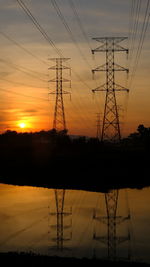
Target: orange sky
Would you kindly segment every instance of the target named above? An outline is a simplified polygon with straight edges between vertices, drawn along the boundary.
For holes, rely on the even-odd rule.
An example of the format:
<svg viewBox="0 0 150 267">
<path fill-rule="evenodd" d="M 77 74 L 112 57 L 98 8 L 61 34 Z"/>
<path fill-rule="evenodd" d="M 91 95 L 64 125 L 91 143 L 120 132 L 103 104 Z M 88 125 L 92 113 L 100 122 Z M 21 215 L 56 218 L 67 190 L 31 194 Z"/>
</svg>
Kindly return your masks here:
<svg viewBox="0 0 150 267">
<path fill-rule="evenodd" d="M 131 0 L 123 1 L 113 0 L 101 1 L 79 0 L 74 2 L 77 11 L 88 40 L 86 41 L 74 15 L 73 11 L 67 0 L 57 1 L 57 3 L 68 24 L 74 39 L 75 43 L 70 37 L 63 24 L 50 1 L 46 0 L 29 1 L 25 0 L 24 2 L 53 41 L 57 48 L 60 49 L 64 57 L 70 58 L 69 64 L 72 70 L 71 80 L 72 84 L 72 89 L 66 82 L 63 89 L 72 93 L 71 102 L 69 95 L 64 95 L 64 102 L 67 126 L 70 134 L 78 134 L 82 135 L 95 136 L 96 132 L 96 113 L 101 111 L 101 119 L 103 115 L 105 93 L 96 93 L 93 99 L 91 90 L 105 82 L 105 77 L 102 73 L 98 73 L 93 81 L 92 77 L 91 69 L 106 62 L 105 57 L 100 53 L 95 55 L 95 59 L 92 58 L 90 48 L 95 49 L 99 44 L 91 39 L 92 37 L 115 36 L 129 36 L 130 32 L 129 27 L 131 15 Z M 47 130 L 52 128 L 55 99 L 54 95 L 47 94 L 56 87 L 54 83 L 48 83 L 48 80 L 55 78 L 55 71 L 48 71 L 48 68 L 55 64 L 47 58 L 59 57 L 53 47 L 49 45 L 17 3 L 10 0 L 1 0 L 0 19 L 0 91 L 0 108 L 1 112 L 0 119 L 0 131 L 2 132 L 8 129 L 20 131 L 32 131 Z M 138 66 L 132 85 L 130 82 L 130 75 L 127 82 L 125 74 L 116 74 L 116 82 L 130 89 L 130 93 L 119 93 L 118 102 L 120 109 L 120 116 L 122 135 L 127 135 L 131 132 L 135 131 L 137 127 L 141 123 L 148 127 L 150 126 L 150 110 L 149 71 L 150 67 L 149 48 L 149 37 L 147 33 L 144 43 Z M 128 62 L 124 53 L 116 55 L 116 63 L 125 67 L 130 65 L 130 74 L 132 72 L 141 29 L 143 24 L 144 14 L 147 2 L 143 0 L 140 12 L 137 33 L 137 38 L 133 47 L 131 37 L 129 41 L 122 42 L 122 46 L 127 47 L 132 47 L 133 50 L 130 55 Z M 22 122 L 26 124 L 25 128 L 21 129 L 19 125 Z M 64 70 L 64 78 L 69 78 L 68 74 Z"/>
</svg>

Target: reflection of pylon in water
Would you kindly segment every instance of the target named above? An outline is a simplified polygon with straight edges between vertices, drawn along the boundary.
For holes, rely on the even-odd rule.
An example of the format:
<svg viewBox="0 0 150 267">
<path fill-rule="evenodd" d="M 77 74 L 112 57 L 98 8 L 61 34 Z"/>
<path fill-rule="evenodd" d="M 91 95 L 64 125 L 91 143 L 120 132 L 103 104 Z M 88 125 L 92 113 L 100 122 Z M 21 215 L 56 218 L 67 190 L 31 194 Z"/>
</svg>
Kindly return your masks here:
<svg viewBox="0 0 150 267">
<path fill-rule="evenodd" d="M 64 209 L 65 191 L 64 189 L 56 189 L 54 190 L 55 194 L 56 208 L 56 212 L 51 212 L 50 215 L 55 215 L 56 217 L 56 223 L 55 225 L 51 225 L 51 229 L 52 228 L 56 229 L 56 237 L 52 238 L 52 240 L 56 242 L 56 249 L 60 250 L 61 252 L 64 248 L 64 241 L 68 241 L 71 240 L 72 234 L 70 231 L 70 235 L 67 237 L 65 237 L 65 235 L 64 231 L 70 228 L 71 228 L 72 223 L 70 221 L 70 224 L 66 225 L 65 225 L 64 221 L 64 217 L 69 217 L 67 216 L 72 215 L 72 213 L 71 208 L 69 212 L 65 212 Z"/>
<path fill-rule="evenodd" d="M 108 193 L 105 193 L 105 197 L 106 211 L 107 212 L 106 216 L 98 216 L 96 215 L 96 211 L 94 211 L 93 218 L 94 219 L 99 221 L 107 225 L 107 234 L 104 236 L 98 236 L 96 235 L 96 231 L 94 231 L 93 238 L 94 239 L 103 243 L 107 245 L 107 258 L 111 260 L 116 260 L 117 258 L 117 247 L 122 243 L 126 241 L 130 242 L 130 234 L 129 230 L 127 236 L 118 236 L 117 233 L 117 225 L 118 225 L 125 221 L 130 219 L 130 214 L 127 215 L 129 216 L 118 216 L 117 213 L 118 199 L 119 195 L 119 191 L 117 190 L 113 190 Z M 130 253 L 129 249 L 128 250 L 128 254 Z M 129 258 L 130 254 L 128 257 Z M 129 247 L 129 243 L 128 246 Z"/>
</svg>

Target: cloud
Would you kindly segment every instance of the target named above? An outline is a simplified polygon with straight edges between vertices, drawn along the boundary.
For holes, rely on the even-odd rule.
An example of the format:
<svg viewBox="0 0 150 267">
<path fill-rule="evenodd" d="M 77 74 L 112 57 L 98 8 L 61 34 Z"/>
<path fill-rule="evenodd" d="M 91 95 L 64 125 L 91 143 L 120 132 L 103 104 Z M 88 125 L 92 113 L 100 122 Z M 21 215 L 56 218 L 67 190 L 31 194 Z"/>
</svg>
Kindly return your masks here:
<svg viewBox="0 0 150 267">
<path fill-rule="evenodd" d="M 16 114 L 13 112 L 12 114 L 10 110 L 9 111 L 3 110 L 1 112 L 0 118 L 0 122 L 8 122 L 9 121 L 10 122 L 15 120 L 16 118 Z"/>
<path fill-rule="evenodd" d="M 40 116 L 39 115 L 39 113 L 37 109 L 20 109 L 18 112 L 18 113 L 20 117 L 20 118 L 24 118 L 24 119 L 28 117 Z"/>
<path fill-rule="evenodd" d="M 25 113 L 35 113 L 39 111 L 35 109 L 34 109 L 26 109 L 22 111 Z"/>
<path fill-rule="evenodd" d="M 5 71 L 1 71 L 0 74 L 0 78 L 4 78 L 10 75 L 11 74 L 13 73 L 11 72 Z"/>
<path fill-rule="evenodd" d="M 10 0 L 1 0 L 1 10 L 5 10 L 6 9 L 7 10 L 12 9 L 16 9 L 16 4 L 13 2 L 8 1 Z"/>
</svg>

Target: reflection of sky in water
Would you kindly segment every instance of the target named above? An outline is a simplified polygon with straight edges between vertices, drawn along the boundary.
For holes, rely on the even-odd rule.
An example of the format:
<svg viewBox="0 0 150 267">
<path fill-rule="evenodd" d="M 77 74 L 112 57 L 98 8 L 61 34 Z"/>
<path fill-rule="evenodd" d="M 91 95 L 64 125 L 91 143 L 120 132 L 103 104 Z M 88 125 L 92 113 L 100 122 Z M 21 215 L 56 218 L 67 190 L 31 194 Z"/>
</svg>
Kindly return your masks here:
<svg viewBox="0 0 150 267">
<path fill-rule="evenodd" d="M 70 212 L 72 209 L 72 215 L 65 215 L 63 220 L 64 226 L 64 240 L 63 244 L 64 250 L 61 252 L 56 250 L 57 241 L 55 240 L 57 231 L 56 225 L 57 223 L 55 212 L 56 212 L 56 207 L 55 194 L 53 189 L 13 186 L 0 184 L 0 251 L 31 251 L 51 255 L 58 255 L 80 257 L 107 257 L 107 247 L 106 243 L 99 241 L 93 239 L 93 233 L 100 237 L 107 236 L 107 225 L 98 220 L 93 219 L 93 213 L 98 217 L 106 216 L 106 210 L 104 194 L 90 192 L 70 190 L 65 190 L 64 212 Z M 120 190 L 117 209 L 117 216 L 127 216 L 130 208 L 131 215 L 131 219 L 118 224 L 116 230 L 118 236 L 123 237 L 127 237 L 129 228 L 131 235 L 131 242 L 126 241 L 117 245 L 117 256 L 125 258 L 131 253 L 132 259 L 142 260 L 150 263 L 150 250 L 149 246 L 150 240 L 150 231 L 149 227 L 150 221 L 150 188 L 140 190 Z"/>
</svg>

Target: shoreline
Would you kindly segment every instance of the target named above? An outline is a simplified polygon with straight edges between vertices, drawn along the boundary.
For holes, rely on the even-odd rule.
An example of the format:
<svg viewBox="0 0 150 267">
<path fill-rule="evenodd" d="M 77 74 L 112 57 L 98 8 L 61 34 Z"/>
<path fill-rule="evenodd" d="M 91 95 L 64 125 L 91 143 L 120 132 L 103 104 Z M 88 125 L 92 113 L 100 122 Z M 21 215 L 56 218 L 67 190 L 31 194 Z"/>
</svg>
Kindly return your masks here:
<svg viewBox="0 0 150 267">
<path fill-rule="evenodd" d="M 117 158 L 94 158 L 93 160 L 90 158 L 70 158 L 68 157 L 51 159 L 45 162 L 39 162 L 34 163 L 26 161 L 9 161 L 8 164 L 4 163 L 1 168 L 0 183 L 10 184 L 15 185 L 43 187 L 49 188 L 82 190 L 98 192 L 107 192 L 113 189 L 124 189 L 122 188 L 140 189 L 150 186 L 150 167 L 146 161 L 140 159 L 141 157 L 133 161 L 132 158 L 128 158 L 125 163 L 117 154 Z M 118 164 L 117 169 L 115 169 L 116 164 Z"/>
<path fill-rule="evenodd" d="M 103 266 L 109 266 L 107 265 L 116 266 L 143 266 L 150 266 L 150 264 L 149 263 L 133 261 L 129 260 L 116 260 L 100 259 L 94 258 L 90 259 L 86 258 L 77 258 L 67 257 L 49 256 L 31 253 L 32 252 L 27 253 L 21 252 L 20 253 L 16 252 L 3 252 L 5 253 L 0 252 L 0 258 L 2 262 L 5 262 L 5 266 L 7 264 L 15 264 L 15 266 L 23 266 L 21 267 L 28 266 L 50 266 L 50 264 L 69 264 L 76 266 L 76 264 L 82 264 L 87 266 L 87 264 L 92 264 L 92 266 L 97 266 L 97 264 L 101 264 Z"/>
<path fill-rule="evenodd" d="M 95 175 L 94 177 L 90 178 L 89 179 L 90 173 L 86 173 L 80 174 L 80 176 L 72 175 L 71 179 L 69 179 L 68 175 L 66 178 L 62 175 L 58 177 L 54 176 L 54 173 L 50 178 L 46 173 L 42 175 L 42 173 L 38 172 L 38 173 L 30 174 L 31 176 L 24 175 L 20 176 L 11 176 L 4 177 L 4 174 L 0 179 L 0 183 L 11 185 L 22 186 L 26 186 L 39 187 L 53 189 L 79 190 L 81 190 L 95 192 L 107 193 L 108 191 L 120 189 L 140 189 L 138 190 L 148 187 L 150 187 L 150 183 L 148 178 L 143 176 L 141 180 L 140 175 L 139 175 L 135 181 L 135 179 L 131 179 L 130 176 L 126 180 L 126 174 L 124 173 L 121 178 L 117 176 L 113 177 L 110 173 L 110 176 L 103 177 L 103 179 L 97 179 L 99 178 Z M 83 179 L 82 175 L 85 175 Z"/>
</svg>

